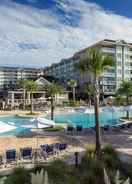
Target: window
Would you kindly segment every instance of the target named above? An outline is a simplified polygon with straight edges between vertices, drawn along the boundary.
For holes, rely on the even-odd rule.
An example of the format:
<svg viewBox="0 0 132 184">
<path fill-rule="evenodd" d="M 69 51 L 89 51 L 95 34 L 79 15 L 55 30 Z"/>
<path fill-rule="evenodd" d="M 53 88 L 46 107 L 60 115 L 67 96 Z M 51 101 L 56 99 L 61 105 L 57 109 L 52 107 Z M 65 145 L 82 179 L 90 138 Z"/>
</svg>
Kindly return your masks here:
<svg viewBox="0 0 132 184">
<path fill-rule="evenodd" d="M 117 80 L 120 81 L 123 79 L 120 77 L 118 77 Z"/>
<path fill-rule="evenodd" d="M 116 63 L 120 66 L 123 64 L 121 63 L 123 62 L 119 61 Z"/>
<path fill-rule="evenodd" d="M 122 54 L 121 53 L 117 53 L 118 60 L 119 59 L 123 58 L 122 57 Z"/>
<path fill-rule="evenodd" d="M 122 74 L 122 70 L 120 69 L 118 69 L 118 74 Z"/>
<path fill-rule="evenodd" d="M 128 74 L 129 76 L 130 72 L 129 70 L 125 70 L 125 74 Z"/>
<path fill-rule="evenodd" d="M 127 62 L 124 64 L 128 67 L 131 65 L 129 64 L 131 63 Z"/>
<path fill-rule="evenodd" d="M 128 60 L 130 57 L 128 54 L 125 54 L 125 58 Z"/>
</svg>

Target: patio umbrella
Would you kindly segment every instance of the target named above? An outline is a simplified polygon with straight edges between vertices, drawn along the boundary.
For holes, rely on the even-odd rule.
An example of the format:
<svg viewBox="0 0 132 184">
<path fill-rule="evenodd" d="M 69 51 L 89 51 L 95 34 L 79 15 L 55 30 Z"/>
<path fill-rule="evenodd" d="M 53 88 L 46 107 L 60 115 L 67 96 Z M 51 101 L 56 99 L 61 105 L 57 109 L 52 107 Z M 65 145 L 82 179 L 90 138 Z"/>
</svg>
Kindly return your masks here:
<svg viewBox="0 0 132 184">
<path fill-rule="evenodd" d="M 44 118 L 36 117 L 38 118 L 31 119 L 30 122 L 34 124 L 36 128 L 46 128 L 55 126 L 55 122 L 51 120 L 49 120 L 45 118 Z"/>
<path fill-rule="evenodd" d="M 85 107 L 81 107 L 73 109 L 77 112 L 88 114 L 90 114 L 94 113 L 94 109 L 89 108 Z"/>
<path fill-rule="evenodd" d="M 35 127 L 38 133 L 39 129 L 49 128 L 55 126 L 55 122 L 51 120 L 49 120 L 45 118 L 37 117 L 38 118 L 34 118 L 30 120 L 30 124 L 31 122 L 34 126 L 35 124 Z M 39 146 L 38 142 L 39 142 L 38 138 L 39 138 L 37 133 L 36 140 L 36 148 L 37 146 L 36 153 L 36 157 L 39 158 L 40 154 L 39 149 L 39 147 L 38 144 Z"/>
</svg>

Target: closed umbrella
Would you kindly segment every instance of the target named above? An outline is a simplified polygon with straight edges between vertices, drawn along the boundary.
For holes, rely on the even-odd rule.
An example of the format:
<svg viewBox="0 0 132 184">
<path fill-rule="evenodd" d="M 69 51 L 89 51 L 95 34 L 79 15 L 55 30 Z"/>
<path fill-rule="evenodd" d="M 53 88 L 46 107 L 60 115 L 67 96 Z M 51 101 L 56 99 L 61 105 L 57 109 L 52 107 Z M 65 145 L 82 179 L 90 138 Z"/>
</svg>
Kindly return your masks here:
<svg viewBox="0 0 132 184">
<path fill-rule="evenodd" d="M 127 116 L 128 119 L 129 117 L 129 112 L 132 111 L 132 105 L 127 105 L 129 106 L 126 106 L 122 109 L 128 113 Z"/>
<path fill-rule="evenodd" d="M 117 108 L 113 106 L 108 106 L 110 107 L 106 107 L 101 110 L 104 112 L 111 112 L 112 114 L 112 123 L 113 121 L 113 116 L 116 111 L 117 113 Z"/>
</svg>

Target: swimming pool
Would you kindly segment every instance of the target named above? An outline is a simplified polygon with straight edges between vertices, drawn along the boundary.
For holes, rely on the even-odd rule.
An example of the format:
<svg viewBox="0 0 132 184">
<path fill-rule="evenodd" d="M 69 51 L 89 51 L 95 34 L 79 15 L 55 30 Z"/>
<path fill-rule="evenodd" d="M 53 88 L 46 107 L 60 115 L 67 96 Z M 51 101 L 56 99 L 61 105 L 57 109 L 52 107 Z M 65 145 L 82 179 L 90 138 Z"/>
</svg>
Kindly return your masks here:
<svg viewBox="0 0 132 184">
<path fill-rule="evenodd" d="M 33 118 L 14 116 L 6 116 L 2 117 L 1 115 L 0 120 L 0 136 L 15 135 L 24 135 L 31 132 L 30 124 L 32 126 L 33 123 L 30 120 Z M 69 124 L 74 126 L 78 125 L 82 125 L 85 128 L 93 127 L 95 124 L 94 113 L 88 113 L 88 114 L 77 112 L 73 112 L 71 113 L 59 114 L 55 114 L 54 119 L 55 122 L 61 124 Z M 114 125 L 117 123 L 118 123 L 119 118 L 125 115 L 125 113 L 120 111 L 112 112 L 107 111 L 105 112 L 101 111 L 100 114 L 99 118 L 100 120 L 100 124 L 101 126 L 108 125 Z M 47 119 L 50 119 L 50 115 L 49 116 L 48 114 Z"/>
<path fill-rule="evenodd" d="M 77 113 L 70 113 L 60 114 L 56 114 L 54 118 L 55 122 L 61 124 L 61 123 L 68 124 L 75 126 L 77 125 L 81 125 L 85 128 L 87 128 L 95 126 L 95 120 L 94 113 L 87 114 L 83 113 L 75 112 Z M 119 119 L 126 114 L 123 112 L 119 112 L 119 111 L 117 112 L 100 112 L 99 118 L 100 122 L 101 127 L 102 126 L 107 125 L 114 125 L 119 122 Z"/>
</svg>

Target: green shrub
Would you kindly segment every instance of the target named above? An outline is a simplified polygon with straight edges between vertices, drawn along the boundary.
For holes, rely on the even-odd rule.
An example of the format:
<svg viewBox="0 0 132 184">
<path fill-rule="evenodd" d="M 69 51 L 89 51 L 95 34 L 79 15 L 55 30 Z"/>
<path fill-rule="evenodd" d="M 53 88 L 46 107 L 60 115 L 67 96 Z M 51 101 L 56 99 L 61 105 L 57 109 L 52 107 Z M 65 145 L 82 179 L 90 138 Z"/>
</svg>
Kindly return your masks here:
<svg viewBox="0 0 132 184">
<path fill-rule="evenodd" d="M 103 184 L 103 165 L 99 160 L 98 162 L 95 158 L 91 158 L 91 159 L 87 157 L 85 157 L 81 164 L 80 169 L 81 179 L 81 183 L 92 184 L 99 184 L 99 183 Z"/>
<path fill-rule="evenodd" d="M 120 165 L 120 160 L 118 154 L 113 148 L 111 145 L 108 145 L 104 147 L 102 151 L 103 153 L 103 161 L 106 168 L 110 169 L 114 169 L 115 170 L 119 169 Z"/>
<path fill-rule="evenodd" d="M 49 178 L 54 182 L 52 183 L 58 184 L 67 183 L 65 184 L 69 183 L 67 182 L 69 177 L 69 166 L 64 162 L 60 160 L 57 160 L 55 161 L 48 166 L 47 169 L 49 176 Z"/>
<path fill-rule="evenodd" d="M 125 181 L 129 177 L 132 183 L 132 164 L 127 164 L 119 160 L 118 153 L 109 145 L 107 146 L 102 149 L 103 154 L 102 156 L 102 160 L 97 160 L 95 156 L 95 146 L 93 145 L 89 145 L 86 152 L 82 158 L 80 165 L 76 169 L 75 165 L 70 165 L 67 163 L 61 160 L 56 160 L 52 162 L 48 165 L 42 166 L 38 166 L 32 170 L 32 176 L 37 180 L 41 175 L 41 179 L 38 181 L 40 182 L 43 178 L 43 173 L 45 173 L 41 171 L 47 171 L 47 176 L 45 176 L 45 179 L 48 175 L 49 184 L 105 184 L 104 181 L 104 168 L 106 168 L 106 173 L 110 179 L 111 184 L 115 184 L 115 176 L 118 176 L 117 171 L 118 169 L 120 173 L 120 177 L 121 181 Z M 31 184 L 31 174 L 27 171 L 26 171 L 22 168 L 18 168 L 20 169 L 15 169 L 11 175 L 7 177 L 4 184 Z M 32 178 L 32 182 L 36 180 Z M 119 179 L 119 177 L 117 177 L 117 182 Z"/>
<path fill-rule="evenodd" d="M 30 184 L 30 178 L 31 180 L 29 172 L 25 170 L 22 168 L 17 168 L 15 169 L 14 169 L 13 173 L 7 177 L 6 181 L 5 179 L 5 184 Z"/>
<path fill-rule="evenodd" d="M 86 151 L 85 156 L 89 158 L 95 158 L 95 145 L 91 144 L 86 146 Z"/>
</svg>

